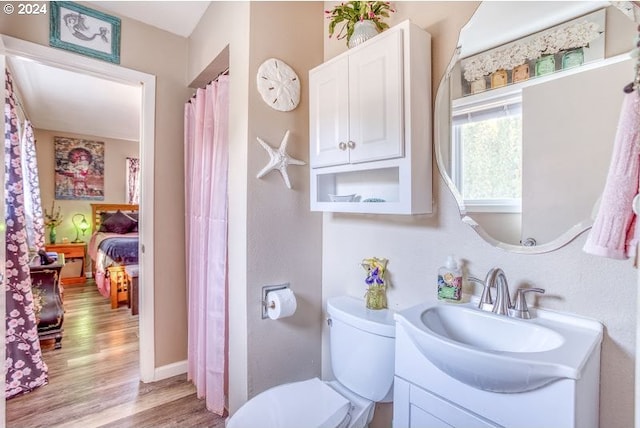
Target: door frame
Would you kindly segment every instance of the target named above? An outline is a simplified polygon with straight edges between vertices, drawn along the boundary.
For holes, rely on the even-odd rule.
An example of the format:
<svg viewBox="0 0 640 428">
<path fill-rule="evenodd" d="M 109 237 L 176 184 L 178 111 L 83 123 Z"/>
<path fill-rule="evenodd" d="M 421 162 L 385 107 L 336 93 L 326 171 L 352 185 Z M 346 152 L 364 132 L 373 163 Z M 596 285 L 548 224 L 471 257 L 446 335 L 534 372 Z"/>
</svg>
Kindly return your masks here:
<svg viewBox="0 0 640 428">
<path fill-rule="evenodd" d="M 4 63 L 5 57 L 22 57 L 49 66 L 87 74 L 120 83 L 141 87 L 140 114 L 140 142 L 139 140 L 141 185 L 139 244 L 139 282 L 147 285 L 139 288 L 139 346 L 140 378 L 143 383 L 156 381 L 155 358 L 154 283 L 154 237 L 153 233 L 154 181 L 155 112 L 156 76 L 86 57 L 0 34 L 0 64 Z M 4 82 L 4 72 L 1 78 Z"/>
</svg>

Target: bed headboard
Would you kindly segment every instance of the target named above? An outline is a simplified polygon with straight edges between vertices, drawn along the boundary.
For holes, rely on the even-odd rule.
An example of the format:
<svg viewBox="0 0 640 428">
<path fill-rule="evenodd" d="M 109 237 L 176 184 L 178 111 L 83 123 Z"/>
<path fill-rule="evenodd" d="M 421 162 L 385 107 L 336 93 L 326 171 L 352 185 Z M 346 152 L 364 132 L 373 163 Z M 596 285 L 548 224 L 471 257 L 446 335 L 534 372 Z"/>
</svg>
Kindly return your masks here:
<svg viewBox="0 0 640 428">
<path fill-rule="evenodd" d="M 91 203 L 92 211 L 91 224 L 92 228 L 91 230 L 95 233 L 100 227 L 102 217 L 100 216 L 104 213 L 114 213 L 119 210 L 125 213 L 139 212 L 139 205 L 135 204 L 123 204 L 101 203 Z"/>
</svg>

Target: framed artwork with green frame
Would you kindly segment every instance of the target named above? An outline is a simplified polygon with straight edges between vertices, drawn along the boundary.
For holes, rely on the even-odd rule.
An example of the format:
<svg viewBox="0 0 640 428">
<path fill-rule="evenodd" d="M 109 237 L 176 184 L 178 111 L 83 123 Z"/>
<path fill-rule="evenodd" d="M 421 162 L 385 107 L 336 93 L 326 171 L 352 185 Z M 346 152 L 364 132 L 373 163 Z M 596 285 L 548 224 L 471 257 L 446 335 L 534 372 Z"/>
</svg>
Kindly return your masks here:
<svg viewBox="0 0 640 428">
<path fill-rule="evenodd" d="M 52 1 L 50 11 L 50 35 L 49 42 L 50 46 L 67 50 L 84 55 L 118 64 L 120 63 L 120 38 L 121 20 L 117 18 L 72 2 L 64 1 Z"/>
</svg>

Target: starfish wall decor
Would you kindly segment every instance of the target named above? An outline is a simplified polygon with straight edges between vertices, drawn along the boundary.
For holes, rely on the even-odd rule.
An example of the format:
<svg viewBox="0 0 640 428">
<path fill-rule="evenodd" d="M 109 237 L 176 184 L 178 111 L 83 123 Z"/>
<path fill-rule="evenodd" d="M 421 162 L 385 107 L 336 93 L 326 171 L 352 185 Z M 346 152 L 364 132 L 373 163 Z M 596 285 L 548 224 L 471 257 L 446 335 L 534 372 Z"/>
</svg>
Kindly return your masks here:
<svg viewBox="0 0 640 428">
<path fill-rule="evenodd" d="M 289 130 L 287 130 L 278 149 L 274 149 L 259 137 L 257 139 L 261 146 L 266 150 L 270 157 L 268 164 L 257 174 L 257 178 L 261 178 L 271 171 L 278 170 L 282 176 L 287 188 L 291 189 L 292 187 L 288 176 L 287 169 L 288 165 L 306 165 L 306 163 L 300 160 L 290 157 L 286 152 L 289 135 Z"/>
</svg>

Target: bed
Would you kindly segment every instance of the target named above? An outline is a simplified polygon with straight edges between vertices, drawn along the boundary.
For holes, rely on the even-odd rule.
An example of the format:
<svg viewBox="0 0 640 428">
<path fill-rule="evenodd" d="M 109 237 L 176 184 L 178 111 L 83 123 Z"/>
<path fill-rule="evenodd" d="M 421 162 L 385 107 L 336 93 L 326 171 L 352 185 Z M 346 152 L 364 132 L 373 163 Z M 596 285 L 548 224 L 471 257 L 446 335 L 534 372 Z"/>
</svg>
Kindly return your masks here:
<svg viewBox="0 0 640 428">
<path fill-rule="evenodd" d="M 138 235 L 138 205 L 124 204 L 103 204 L 91 203 L 92 215 L 91 219 L 93 232 L 88 247 L 88 252 L 92 262 L 92 271 L 98 289 L 103 296 L 111 299 L 113 309 L 121 300 L 120 295 L 126 301 L 127 292 L 126 286 L 123 282 L 125 265 L 138 265 L 139 242 Z M 112 290 L 112 285 L 116 285 L 117 289 Z"/>
</svg>

